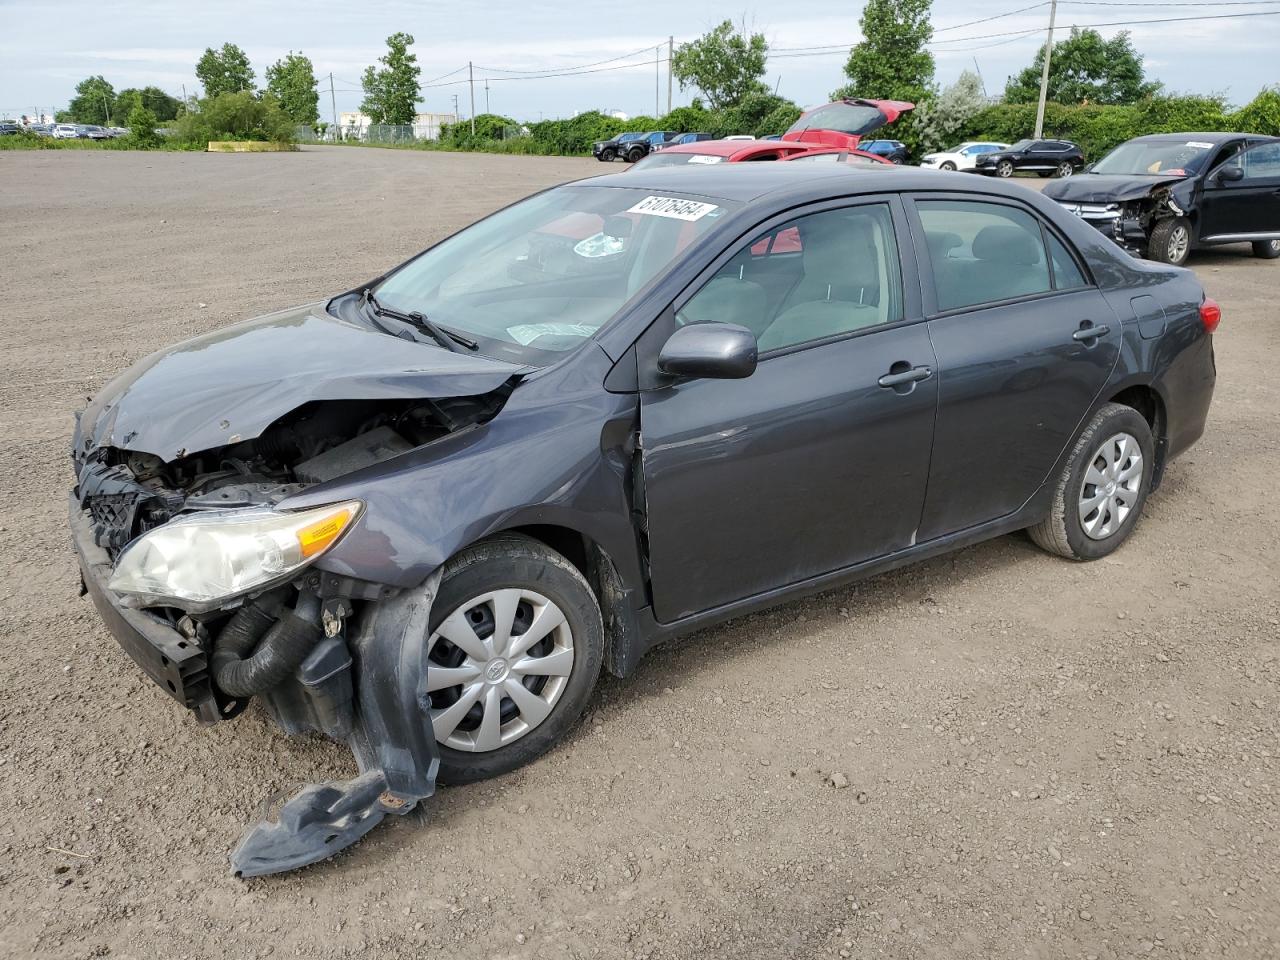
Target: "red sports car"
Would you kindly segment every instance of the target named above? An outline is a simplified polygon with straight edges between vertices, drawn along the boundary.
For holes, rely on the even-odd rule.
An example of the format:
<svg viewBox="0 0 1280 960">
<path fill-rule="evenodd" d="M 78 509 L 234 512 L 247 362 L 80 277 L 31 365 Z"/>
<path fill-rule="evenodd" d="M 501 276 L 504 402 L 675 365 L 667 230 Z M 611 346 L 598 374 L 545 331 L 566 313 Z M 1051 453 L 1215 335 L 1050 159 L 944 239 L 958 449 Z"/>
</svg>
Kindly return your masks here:
<svg viewBox="0 0 1280 960">
<path fill-rule="evenodd" d="M 782 142 L 797 142 L 834 147 L 854 148 L 865 136 L 895 121 L 903 114 L 915 108 L 913 103 L 899 101 L 846 98 L 818 107 L 803 114 L 782 137 Z"/>
</svg>

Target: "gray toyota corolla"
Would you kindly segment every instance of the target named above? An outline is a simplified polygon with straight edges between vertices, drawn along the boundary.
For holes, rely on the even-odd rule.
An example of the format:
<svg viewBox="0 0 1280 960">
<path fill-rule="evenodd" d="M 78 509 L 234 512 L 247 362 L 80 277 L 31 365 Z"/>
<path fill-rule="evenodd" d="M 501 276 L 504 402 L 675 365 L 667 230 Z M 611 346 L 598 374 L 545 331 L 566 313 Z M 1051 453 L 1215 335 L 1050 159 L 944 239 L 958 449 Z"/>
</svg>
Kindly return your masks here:
<svg viewBox="0 0 1280 960">
<path fill-rule="evenodd" d="M 231 857 L 241 875 L 275 872 L 324 858 L 432 794 L 436 783 L 493 777 L 538 757 L 572 728 L 603 669 L 625 677 L 653 645 L 693 629 L 911 561 L 1024 528 L 1044 549 L 1078 561 L 1103 557 L 1125 541 L 1169 462 L 1201 436 L 1215 381 L 1212 335 L 1221 314 L 1187 270 L 1134 260 L 1086 224 L 1024 187 L 915 170 L 751 164 L 659 169 L 556 187 L 497 212 L 356 290 L 224 329 L 149 356 L 104 388 L 79 417 L 73 448 L 76 483 L 69 513 L 86 589 L 119 643 L 160 688 L 206 723 L 234 719 L 254 697 L 289 734 L 316 731 L 351 744 L 361 772 L 350 781 L 309 786 L 249 831 Z"/>
</svg>

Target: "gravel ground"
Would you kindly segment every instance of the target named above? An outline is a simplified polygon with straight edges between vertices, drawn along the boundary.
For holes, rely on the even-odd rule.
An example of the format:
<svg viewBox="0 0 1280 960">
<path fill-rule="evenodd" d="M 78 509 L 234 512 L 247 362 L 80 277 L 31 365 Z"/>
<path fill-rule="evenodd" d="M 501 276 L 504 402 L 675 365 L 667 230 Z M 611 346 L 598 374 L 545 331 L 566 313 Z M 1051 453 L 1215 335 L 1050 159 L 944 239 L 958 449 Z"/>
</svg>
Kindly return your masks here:
<svg viewBox="0 0 1280 960">
<path fill-rule="evenodd" d="M 347 855 L 297 874 L 246 882 L 229 877 L 226 854 L 265 796 L 353 771 L 345 748 L 281 736 L 255 707 L 237 722 L 204 729 L 143 678 L 80 598 L 64 518 L 71 414 L 115 372 L 159 346 L 233 321 L 350 287 L 490 209 L 547 184 L 601 172 L 593 161 L 325 148 L 285 156 L 53 152 L 0 154 L 0 569 L 4 570 L 0 641 L 0 951 L 5 957 L 836 957 L 1280 957 L 1280 663 L 1277 659 L 1280 516 L 1270 501 L 1280 462 L 1277 380 L 1258 365 L 1279 348 L 1275 300 L 1280 264 L 1252 259 L 1245 248 L 1198 256 L 1192 264 L 1226 315 L 1217 338 L 1220 384 L 1205 439 L 1172 467 L 1134 535 L 1116 557 L 1083 566 L 1052 558 L 1015 535 L 723 626 L 654 653 L 628 683 L 604 678 L 588 717 L 565 745 L 531 767 L 488 784 L 443 790 L 419 816 L 380 827 Z"/>
</svg>

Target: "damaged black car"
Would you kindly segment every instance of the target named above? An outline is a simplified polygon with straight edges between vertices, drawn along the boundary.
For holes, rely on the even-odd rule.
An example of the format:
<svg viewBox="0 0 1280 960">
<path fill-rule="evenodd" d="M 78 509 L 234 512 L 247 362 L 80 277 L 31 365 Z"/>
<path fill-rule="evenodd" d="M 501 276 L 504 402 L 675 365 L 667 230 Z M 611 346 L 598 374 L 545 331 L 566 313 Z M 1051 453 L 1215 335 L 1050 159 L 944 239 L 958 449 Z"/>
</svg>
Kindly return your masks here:
<svg viewBox="0 0 1280 960">
<path fill-rule="evenodd" d="M 1174 265 L 1184 265 L 1193 249 L 1236 243 L 1250 243 L 1256 257 L 1280 259 L 1280 138 L 1224 133 L 1188 133 L 1143 136 L 1120 145 L 1077 177 L 1047 185 L 1043 192 L 1135 255 Z"/>
<path fill-rule="evenodd" d="M 654 645 L 713 623 L 1023 528 L 1048 551 L 1083 561 L 1107 555 L 1127 538 L 1169 462 L 1201 436 L 1214 385 L 1212 333 L 1221 315 L 1189 272 L 1138 262 L 1048 199 L 998 181 L 940 182 L 931 171 L 792 164 L 738 164 L 715 170 L 659 169 L 557 187 L 498 211 L 386 273 L 334 298 L 224 328 L 146 358 L 103 388 L 78 418 L 71 454 L 76 478 L 68 509 L 84 587 L 121 646 L 168 696 L 206 723 L 228 723 L 254 703 L 290 734 L 316 732 L 351 745 L 360 773 L 350 781 L 310 785 L 248 831 L 231 856 L 240 876 L 279 872 L 326 858 L 432 795 L 436 785 L 494 777 L 530 761 L 562 739 L 581 715 L 602 669 L 625 678 Z"/>
</svg>

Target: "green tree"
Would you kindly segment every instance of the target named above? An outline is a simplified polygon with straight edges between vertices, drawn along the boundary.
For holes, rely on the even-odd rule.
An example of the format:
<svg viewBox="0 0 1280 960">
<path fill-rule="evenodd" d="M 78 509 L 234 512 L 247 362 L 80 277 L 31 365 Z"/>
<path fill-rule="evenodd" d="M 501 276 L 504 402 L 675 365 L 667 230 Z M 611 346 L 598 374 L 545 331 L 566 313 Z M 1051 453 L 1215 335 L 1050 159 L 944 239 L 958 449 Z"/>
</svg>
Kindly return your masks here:
<svg viewBox="0 0 1280 960">
<path fill-rule="evenodd" d="M 133 110 L 143 106 L 141 91 L 135 88 L 127 88 L 116 95 L 111 112 L 115 125 L 124 125 Z"/>
<path fill-rule="evenodd" d="M 144 149 L 159 145 L 160 138 L 156 131 L 157 117 L 151 110 L 143 106 L 139 105 L 134 107 L 127 116 L 127 125 L 129 130 L 128 141 L 131 146 Z"/>
<path fill-rule="evenodd" d="M 247 56 L 243 50 L 234 44 L 224 43 L 219 51 L 208 47 L 196 65 L 195 72 L 203 87 L 206 98 L 212 98 L 224 93 L 252 90 L 254 85 L 254 73 Z"/>
<path fill-rule="evenodd" d="M 766 69 L 768 45 L 763 34 L 747 34 L 745 30 L 737 30 L 730 20 L 726 20 L 699 39 L 682 44 L 673 53 L 671 64 L 672 74 L 683 90 L 691 86 L 699 90 L 712 110 L 734 106 L 748 94 L 768 91 L 761 81 Z"/>
<path fill-rule="evenodd" d="M 938 96 L 925 99 L 913 112 L 913 123 L 920 149 L 926 152 L 948 147 L 962 139 L 961 132 L 973 117 L 987 106 L 980 77 L 972 71 L 964 70 L 954 84 L 944 88 Z"/>
<path fill-rule="evenodd" d="M 1064 104 L 1130 104 L 1157 93 L 1162 84 L 1145 81 L 1143 59 L 1134 49 L 1128 31 L 1121 31 L 1110 40 L 1104 40 L 1098 30 L 1073 28 L 1067 38 L 1054 44 L 1050 64 L 1047 100 Z M 1004 101 L 1011 103 L 1033 103 L 1038 101 L 1045 51 L 1041 45 L 1032 64 L 1007 81 Z"/>
<path fill-rule="evenodd" d="M 318 103 L 319 97 L 312 61 L 300 52 L 296 54 L 291 51 L 286 57 L 277 61 L 266 69 L 267 90 L 277 98 L 283 111 L 298 124 L 315 125 L 319 119 Z"/>
<path fill-rule="evenodd" d="M 387 38 L 388 53 L 379 59 L 383 67 L 368 66 L 361 77 L 365 96 L 360 109 L 374 123 L 397 124 L 409 124 L 413 122 L 419 97 L 418 79 L 420 71 L 415 54 L 409 52 L 407 48 L 415 42 L 412 35 L 402 32 L 398 32 Z"/>
<path fill-rule="evenodd" d="M 1280 87 L 1269 87 L 1263 89 L 1250 103 L 1227 118 L 1228 129 L 1273 136 L 1280 135 Z"/>
<path fill-rule="evenodd" d="M 863 39 L 852 48 L 844 69 L 849 82 L 831 94 L 833 99 L 856 97 L 902 100 L 919 103 L 929 95 L 934 78 L 934 59 L 927 46 L 934 34 L 930 18 L 932 0 L 868 0 L 860 20 Z"/>
<path fill-rule="evenodd" d="M 162 122 L 174 119 L 180 113 L 182 106 L 181 101 L 155 86 L 146 86 L 140 92 L 143 106 L 154 114 L 157 120 Z"/>
<path fill-rule="evenodd" d="M 215 140 L 255 140 L 285 143 L 292 142 L 297 125 L 281 109 L 275 97 L 269 94 L 259 97 L 250 90 L 218 94 L 199 101 L 199 109 L 186 112 L 179 116 L 173 124 L 175 140 L 193 145 Z"/>
<path fill-rule="evenodd" d="M 115 99 L 114 87 L 100 75 L 87 77 L 76 86 L 76 96 L 70 101 L 66 112 L 72 122 L 84 124 L 108 125 L 111 106 Z"/>
</svg>

